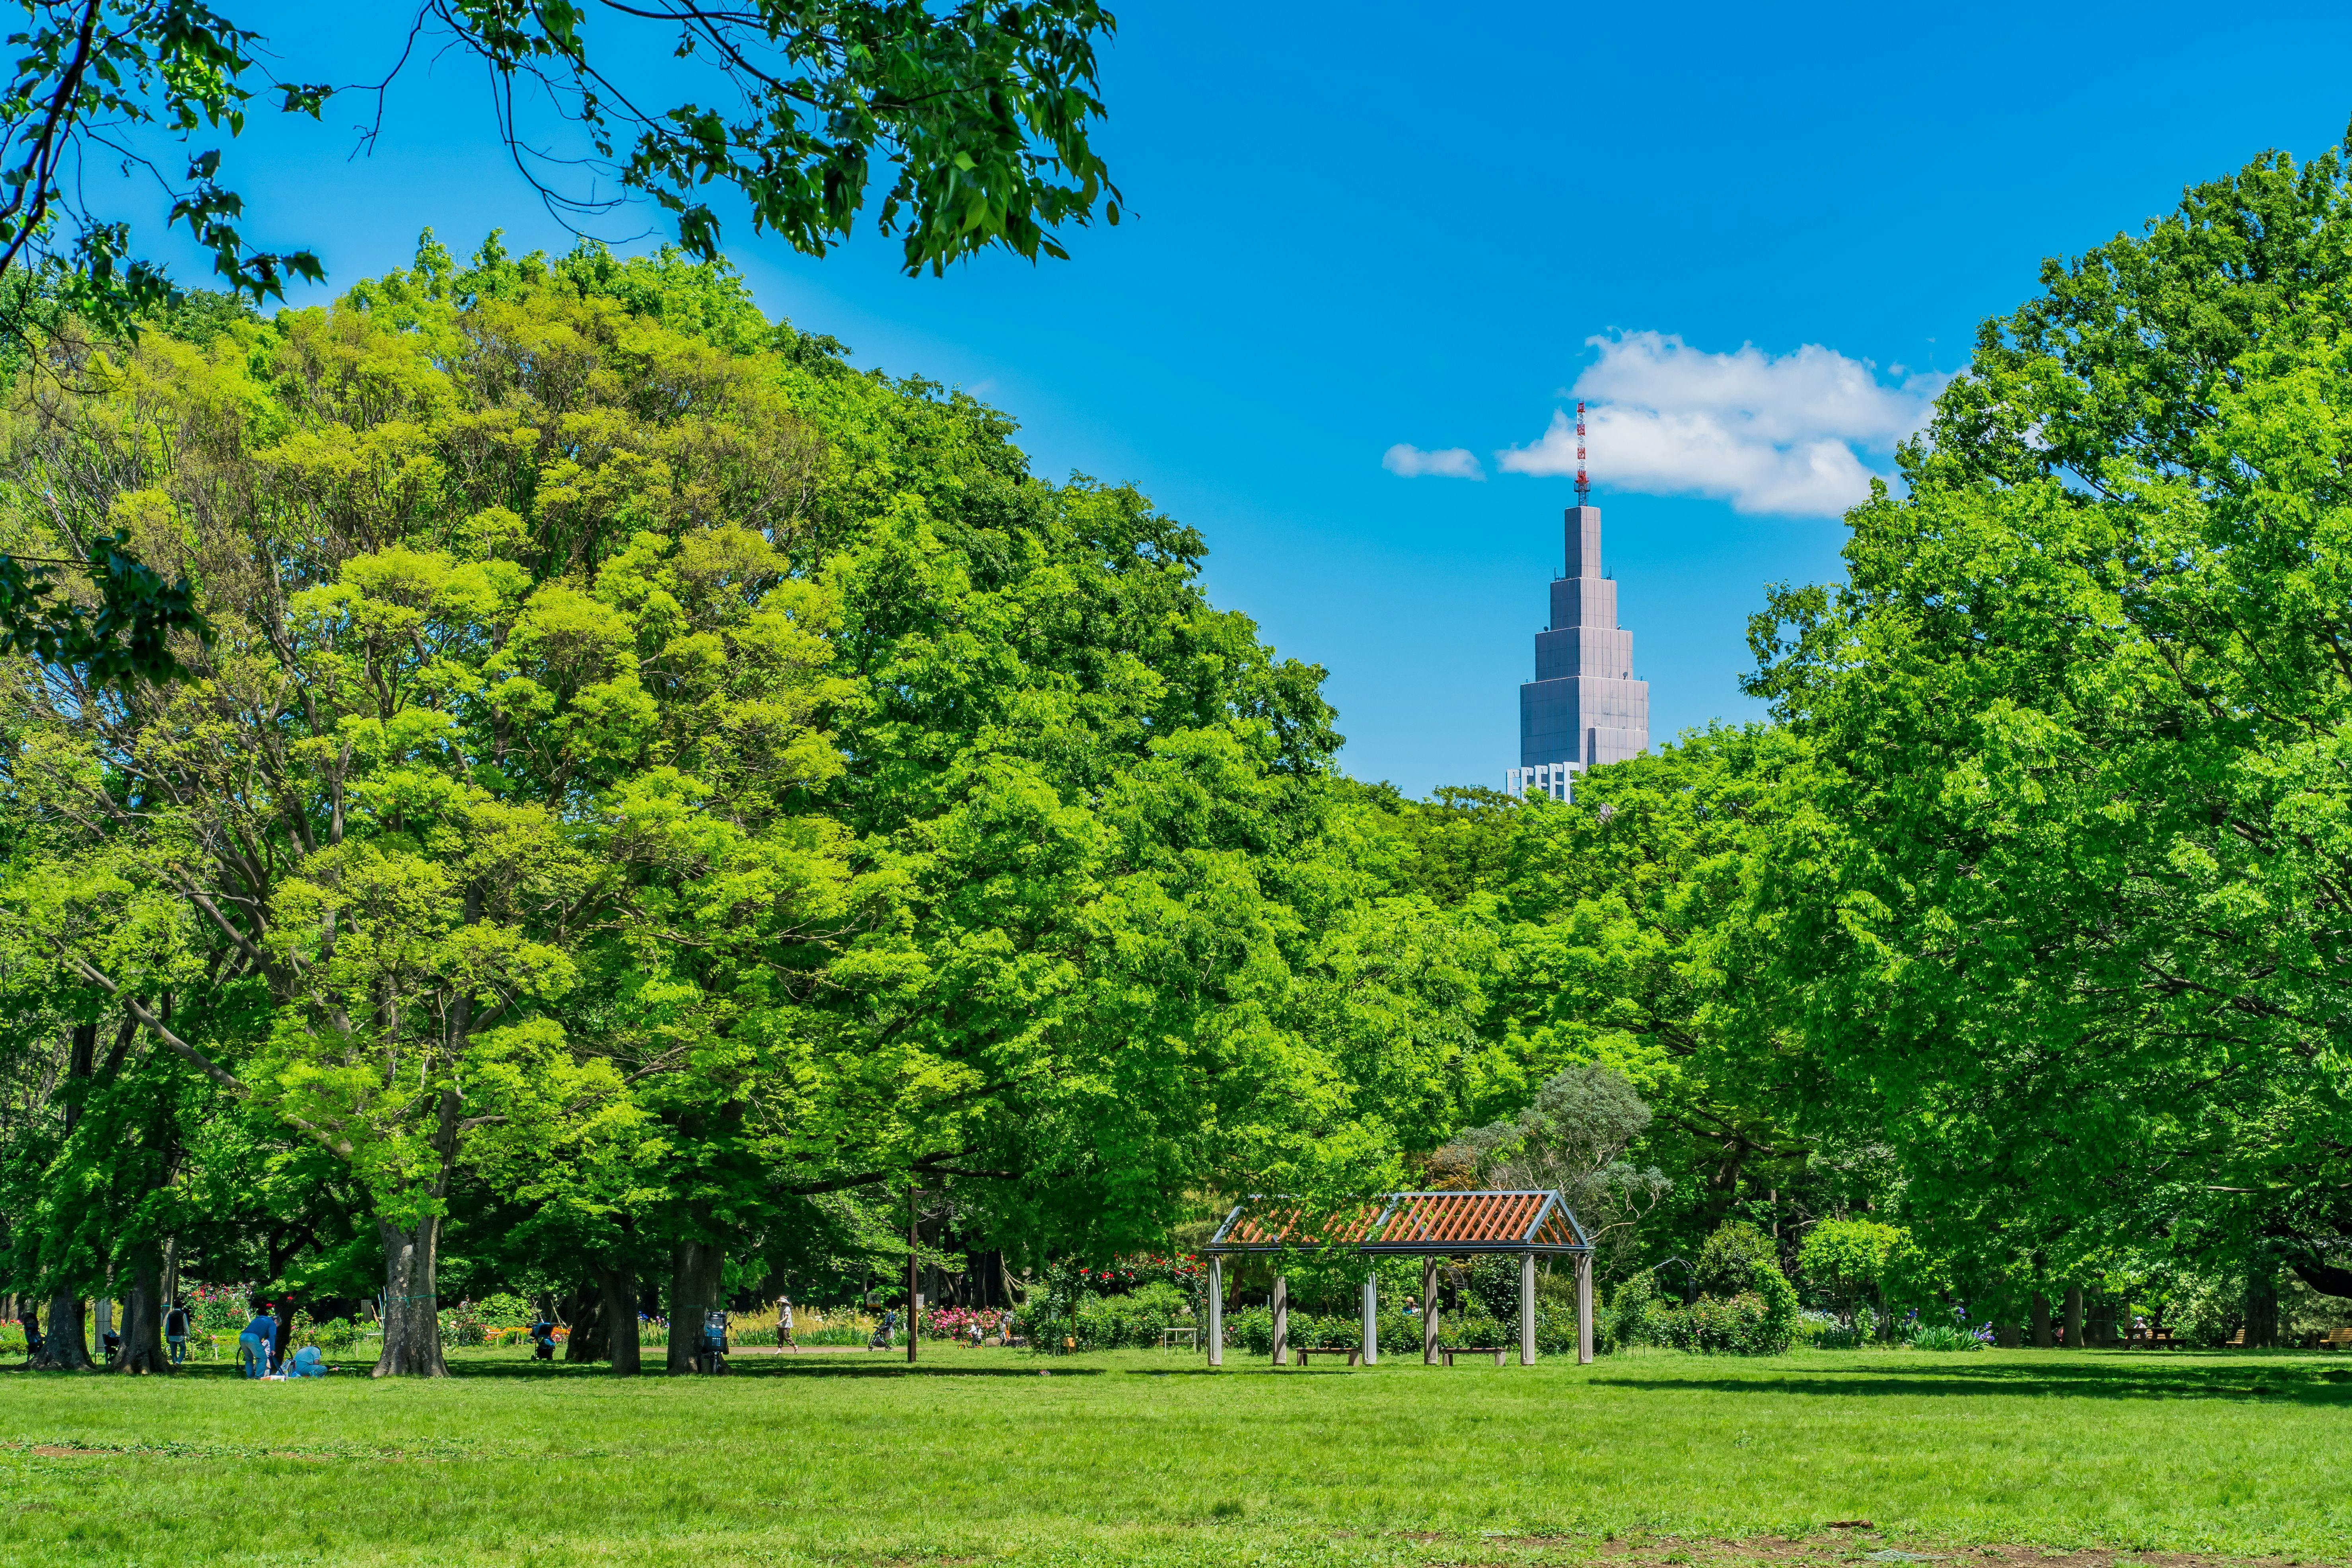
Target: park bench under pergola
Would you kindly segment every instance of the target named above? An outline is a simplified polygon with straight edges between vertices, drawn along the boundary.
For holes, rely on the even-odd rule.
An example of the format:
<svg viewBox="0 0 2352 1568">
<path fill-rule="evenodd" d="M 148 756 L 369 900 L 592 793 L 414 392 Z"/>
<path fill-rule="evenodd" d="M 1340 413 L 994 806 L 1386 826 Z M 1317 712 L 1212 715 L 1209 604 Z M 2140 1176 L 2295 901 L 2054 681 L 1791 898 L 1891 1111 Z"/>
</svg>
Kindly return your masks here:
<svg viewBox="0 0 2352 1568">
<path fill-rule="evenodd" d="M 1203 1250 L 1209 1258 L 1208 1333 L 1210 1363 L 1223 1365 L 1223 1258 L 1232 1256 L 1347 1251 L 1367 1256 L 1418 1256 L 1424 1258 L 1422 1299 L 1424 1362 L 1433 1364 L 1440 1359 L 1437 1273 L 1441 1258 L 1473 1254 L 1514 1254 L 1521 1258 L 1519 1331 L 1521 1364 L 1535 1363 L 1536 1259 L 1547 1256 L 1572 1256 L 1576 1265 L 1579 1363 L 1592 1361 L 1591 1241 L 1557 1191 L 1397 1192 L 1351 1210 L 1318 1215 L 1291 1198 L 1259 1195 L 1235 1205 Z M 1377 1362 L 1377 1278 L 1369 1273 L 1362 1287 L 1362 1357 L 1368 1364 Z M 1287 1278 L 1276 1272 L 1272 1291 L 1273 1361 L 1282 1364 L 1287 1331 Z"/>
</svg>

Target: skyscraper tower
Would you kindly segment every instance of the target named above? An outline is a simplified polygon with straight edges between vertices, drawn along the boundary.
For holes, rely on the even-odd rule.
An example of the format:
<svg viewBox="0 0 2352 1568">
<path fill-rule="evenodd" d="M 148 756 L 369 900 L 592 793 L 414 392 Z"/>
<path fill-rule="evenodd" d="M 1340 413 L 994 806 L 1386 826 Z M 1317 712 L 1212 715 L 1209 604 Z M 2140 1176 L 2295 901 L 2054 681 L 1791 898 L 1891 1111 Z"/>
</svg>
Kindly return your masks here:
<svg viewBox="0 0 2352 1568">
<path fill-rule="evenodd" d="M 1521 766 L 1507 772 L 1507 790 L 1515 795 L 1533 790 L 1561 800 L 1571 798 L 1573 774 L 1587 768 L 1639 755 L 1648 744 L 1648 683 L 1632 678 L 1632 635 L 1617 625 L 1617 584 L 1602 573 L 1601 510 L 1584 503 L 1581 483 L 1578 505 L 1565 510 L 1565 573 L 1550 584 L 1550 626 L 1536 635 L 1536 679 L 1521 686 Z"/>
</svg>

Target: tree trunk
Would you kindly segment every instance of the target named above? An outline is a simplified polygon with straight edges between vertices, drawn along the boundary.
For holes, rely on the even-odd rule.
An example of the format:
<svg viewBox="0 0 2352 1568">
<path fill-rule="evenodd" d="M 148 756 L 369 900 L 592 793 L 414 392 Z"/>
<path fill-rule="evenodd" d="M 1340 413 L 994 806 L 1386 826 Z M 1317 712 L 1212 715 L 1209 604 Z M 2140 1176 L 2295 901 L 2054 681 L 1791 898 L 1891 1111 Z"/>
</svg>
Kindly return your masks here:
<svg viewBox="0 0 2352 1568">
<path fill-rule="evenodd" d="M 2049 1300 L 2040 1291 L 2032 1293 L 2031 1303 L 2031 1321 L 2032 1342 L 2035 1348 L 2047 1349 L 2053 1348 L 2055 1342 Z"/>
<path fill-rule="evenodd" d="M 2266 1348 L 2276 1344 L 2278 1334 L 2279 1304 L 2275 1276 L 2264 1266 L 2256 1266 L 2249 1274 L 2245 1301 L 2244 1346 L 2248 1348 Z"/>
<path fill-rule="evenodd" d="M 2000 1348 L 2008 1349 L 2019 1348 L 2022 1340 L 2021 1325 L 2013 1319 L 2004 1321 L 1998 1325 L 1997 1342 Z"/>
<path fill-rule="evenodd" d="M 2064 1347 L 2071 1351 L 2084 1349 L 2084 1318 L 2083 1292 L 2079 1285 L 2069 1284 L 2063 1292 L 2064 1334 Z"/>
<path fill-rule="evenodd" d="M 2085 1308 L 2085 1344 L 2113 1349 L 2119 1342 L 2118 1323 L 2118 1307 L 2114 1298 L 2103 1293 Z"/>
<path fill-rule="evenodd" d="M 673 1374 L 693 1373 L 704 1312 L 724 1305 L 719 1297 L 725 1249 L 713 1243 L 688 1240 L 673 1247 L 673 1273 L 669 1303 L 667 1368 Z"/>
<path fill-rule="evenodd" d="M 404 1231 L 385 1219 L 378 1222 L 387 1264 L 383 1349 L 372 1375 L 378 1377 L 405 1375 L 448 1376 L 438 1328 L 436 1275 L 440 1219 L 427 1215 L 414 1230 Z"/>
<path fill-rule="evenodd" d="M 131 1259 L 121 1337 L 121 1350 L 115 1370 L 125 1373 L 161 1373 L 168 1368 L 162 1335 L 163 1299 L 163 1261 L 160 1248 L 151 1243 L 137 1247 Z"/>
<path fill-rule="evenodd" d="M 607 1318 L 604 1310 L 604 1294 L 597 1284 L 590 1283 L 574 1289 L 567 1298 L 565 1307 L 569 1329 L 563 1359 L 568 1363 L 585 1363 L 607 1359 Z"/>
<path fill-rule="evenodd" d="M 637 1285 L 633 1270 L 625 1265 L 609 1268 L 598 1265 L 593 1269 L 601 1294 L 605 1342 L 613 1373 L 617 1376 L 635 1376 L 641 1371 L 640 1321 L 636 1299 Z"/>
<path fill-rule="evenodd" d="M 42 1356 L 32 1364 L 47 1370 L 77 1371 L 91 1370 L 92 1363 L 85 1330 L 85 1300 L 68 1292 L 53 1296 L 47 1317 Z"/>
</svg>

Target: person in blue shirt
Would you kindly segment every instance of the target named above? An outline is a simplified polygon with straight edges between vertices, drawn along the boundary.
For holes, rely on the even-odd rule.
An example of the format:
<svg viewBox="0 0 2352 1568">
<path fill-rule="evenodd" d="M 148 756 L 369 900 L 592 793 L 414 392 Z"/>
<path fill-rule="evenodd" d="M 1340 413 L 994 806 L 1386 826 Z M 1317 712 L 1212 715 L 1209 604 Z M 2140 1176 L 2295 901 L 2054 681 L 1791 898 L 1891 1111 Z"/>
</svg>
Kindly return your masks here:
<svg viewBox="0 0 2352 1568">
<path fill-rule="evenodd" d="M 246 1368 L 245 1375 L 249 1378 L 265 1378 L 271 1369 L 278 1324 L 264 1303 L 257 1306 L 254 1318 L 239 1334 L 239 1363 Z"/>
<path fill-rule="evenodd" d="M 321 1352 L 314 1345 L 306 1345 L 296 1351 L 288 1366 L 289 1376 L 298 1378 L 324 1377 L 326 1370 Z"/>
</svg>

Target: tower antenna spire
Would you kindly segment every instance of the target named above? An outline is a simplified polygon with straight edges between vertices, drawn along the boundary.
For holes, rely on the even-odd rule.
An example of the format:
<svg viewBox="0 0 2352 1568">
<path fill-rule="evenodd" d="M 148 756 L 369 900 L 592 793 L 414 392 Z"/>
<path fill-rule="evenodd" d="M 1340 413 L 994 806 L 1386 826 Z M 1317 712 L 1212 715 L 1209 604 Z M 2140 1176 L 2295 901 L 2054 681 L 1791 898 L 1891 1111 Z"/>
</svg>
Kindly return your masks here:
<svg viewBox="0 0 2352 1568">
<path fill-rule="evenodd" d="M 1586 469 L 1586 436 L 1585 404 L 1580 399 L 1577 404 L 1576 435 L 1577 440 L 1577 468 L 1575 483 L 1577 503 L 1580 508 L 1588 504 L 1589 484 Z"/>
</svg>

